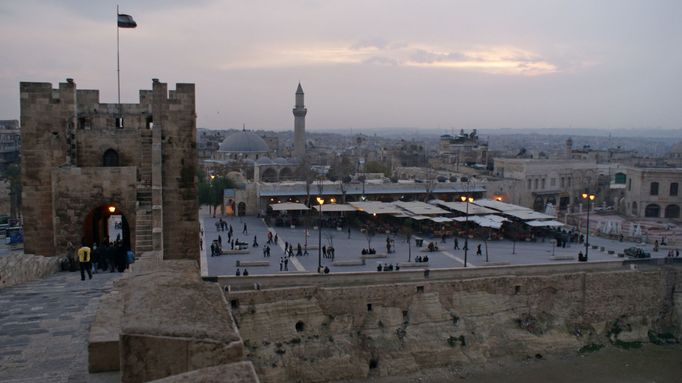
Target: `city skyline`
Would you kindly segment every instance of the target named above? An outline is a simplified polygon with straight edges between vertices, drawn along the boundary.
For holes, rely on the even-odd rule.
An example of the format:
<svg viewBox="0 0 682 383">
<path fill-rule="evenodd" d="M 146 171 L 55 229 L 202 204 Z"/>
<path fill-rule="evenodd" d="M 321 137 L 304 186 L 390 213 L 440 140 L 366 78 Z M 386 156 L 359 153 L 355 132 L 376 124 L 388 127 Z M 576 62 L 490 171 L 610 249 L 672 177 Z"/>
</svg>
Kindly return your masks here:
<svg viewBox="0 0 682 383">
<path fill-rule="evenodd" d="M 121 90 L 123 103 L 137 102 L 137 89 L 146 87 L 153 76 L 165 82 L 196 82 L 198 126 L 211 129 L 231 129 L 246 125 L 247 129 L 292 130 L 291 110 L 298 80 L 306 91 L 308 131 L 404 127 L 415 129 L 577 128 L 628 129 L 655 128 L 682 129 L 682 115 L 675 93 L 682 80 L 676 69 L 682 61 L 682 54 L 674 48 L 682 42 L 682 24 L 676 18 L 682 6 L 673 1 L 647 3 L 643 1 L 567 2 L 552 1 L 480 2 L 327 2 L 310 1 L 241 3 L 205 0 L 190 6 L 180 2 L 121 2 L 121 12 L 131 14 L 139 24 L 135 30 L 121 30 Z M 72 76 L 80 88 L 101 89 L 102 102 L 116 101 L 116 60 L 115 1 L 89 2 L 74 0 L 60 3 L 31 1 L 0 5 L 1 31 L 5 38 L 5 61 L 0 76 L 0 114 L 5 118 L 17 118 L 19 113 L 17 93 L 19 81 L 61 82 Z"/>
</svg>

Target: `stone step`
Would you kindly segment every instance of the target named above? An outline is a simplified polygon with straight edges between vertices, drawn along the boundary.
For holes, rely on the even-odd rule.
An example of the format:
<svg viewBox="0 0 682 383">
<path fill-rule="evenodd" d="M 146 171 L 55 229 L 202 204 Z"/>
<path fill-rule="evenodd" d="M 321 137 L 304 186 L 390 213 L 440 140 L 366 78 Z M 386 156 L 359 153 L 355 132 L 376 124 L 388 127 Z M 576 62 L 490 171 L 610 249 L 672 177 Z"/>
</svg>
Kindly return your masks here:
<svg viewBox="0 0 682 383">
<path fill-rule="evenodd" d="M 119 360 L 119 336 L 121 328 L 121 319 L 123 312 L 122 298 L 119 292 L 115 290 L 102 297 L 94 320 L 90 327 L 90 331 L 88 341 L 88 369 L 90 373 L 106 372 L 111 371 L 119 371 L 120 367 Z"/>
</svg>

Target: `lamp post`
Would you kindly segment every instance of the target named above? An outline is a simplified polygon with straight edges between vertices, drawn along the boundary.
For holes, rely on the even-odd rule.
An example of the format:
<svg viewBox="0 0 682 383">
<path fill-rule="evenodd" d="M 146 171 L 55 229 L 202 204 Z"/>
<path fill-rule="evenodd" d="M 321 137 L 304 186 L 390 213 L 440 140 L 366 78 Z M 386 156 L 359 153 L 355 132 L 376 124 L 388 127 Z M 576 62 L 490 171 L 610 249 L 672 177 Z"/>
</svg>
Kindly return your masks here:
<svg viewBox="0 0 682 383">
<path fill-rule="evenodd" d="M 473 197 L 462 196 L 460 197 L 461 201 L 466 203 L 465 229 L 464 255 L 464 267 L 467 267 L 468 243 L 468 234 L 466 228 L 467 230 L 468 224 L 468 209 L 469 203 L 474 201 Z"/>
<path fill-rule="evenodd" d="M 587 200 L 587 216 L 586 231 L 585 250 L 585 254 L 583 258 L 578 260 L 584 262 L 588 261 L 589 241 L 589 220 L 591 204 L 596 198 L 595 194 L 586 193 L 582 193 L 581 196 L 584 200 Z"/>
<path fill-rule="evenodd" d="M 322 222 L 322 210 L 324 202 L 325 202 L 322 196 L 323 186 L 322 179 L 319 179 L 318 185 L 319 197 L 317 197 L 317 201 L 319 205 L 319 212 L 318 235 L 318 274 L 321 269 L 321 264 L 322 246 L 321 242 Z"/>
</svg>

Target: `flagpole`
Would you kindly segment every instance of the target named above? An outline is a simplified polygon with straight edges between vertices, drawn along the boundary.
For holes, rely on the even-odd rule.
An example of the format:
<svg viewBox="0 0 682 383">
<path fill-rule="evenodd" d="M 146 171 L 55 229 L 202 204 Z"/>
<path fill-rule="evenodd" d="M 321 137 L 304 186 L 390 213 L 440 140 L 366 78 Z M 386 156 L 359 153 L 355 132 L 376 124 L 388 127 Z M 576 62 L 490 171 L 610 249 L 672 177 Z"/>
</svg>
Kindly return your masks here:
<svg viewBox="0 0 682 383">
<path fill-rule="evenodd" d="M 120 89 L 120 56 L 119 49 L 120 51 L 119 44 L 119 29 L 118 23 L 119 7 L 117 4 L 117 18 L 116 22 L 117 30 L 117 84 L 118 104 L 119 114 L 121 114 L 121 110 Z"/>
</svg>

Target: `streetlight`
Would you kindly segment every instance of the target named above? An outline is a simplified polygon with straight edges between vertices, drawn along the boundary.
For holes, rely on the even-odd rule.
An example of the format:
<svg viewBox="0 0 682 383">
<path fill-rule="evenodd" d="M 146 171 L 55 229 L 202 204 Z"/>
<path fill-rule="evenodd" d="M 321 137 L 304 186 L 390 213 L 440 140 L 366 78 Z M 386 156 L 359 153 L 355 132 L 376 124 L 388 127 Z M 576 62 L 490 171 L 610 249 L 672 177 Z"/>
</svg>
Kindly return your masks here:
<svg viewBox="0 0 682 383">
<path fill-rule="evenodd" d="M 473 197 L 462 196 L 460 197 L 461 201 L 466 203 L 465 229 L 465 233 L 464 254 L 464 267 L 467 267 L 468 241 L 468 234 L 466 230 L 468 226 L 468 209 L 469 203 L 474 201 Z"/>
<path fill-rule="evenodd" d="M 322 215 L 322 208 L 325 201 L 322 197 L 317 197 L 317 201 L 319 205 L 319 213 L 318 236 L 318 273 L 320 272 L 321 268 L 321 252 L 322 247 L 321 243 Z"/>
<path fill-rule="evenodd" d="M 585 253 L 583 258 L 578 260 L 584 262 L 588 261 L 589 241 L 589 219 L 591 204 L 596 198 L 596 194 L 586 193 L 582 193 L 581 196 L 584 200 L 587 200 L 587 217 L 586 232 L 585 249 Z"/>
</svg>

